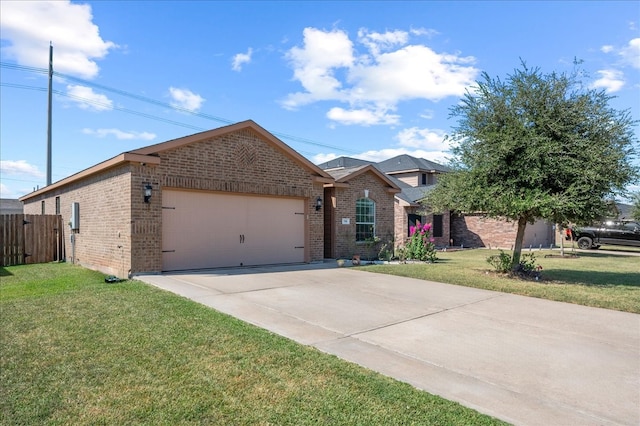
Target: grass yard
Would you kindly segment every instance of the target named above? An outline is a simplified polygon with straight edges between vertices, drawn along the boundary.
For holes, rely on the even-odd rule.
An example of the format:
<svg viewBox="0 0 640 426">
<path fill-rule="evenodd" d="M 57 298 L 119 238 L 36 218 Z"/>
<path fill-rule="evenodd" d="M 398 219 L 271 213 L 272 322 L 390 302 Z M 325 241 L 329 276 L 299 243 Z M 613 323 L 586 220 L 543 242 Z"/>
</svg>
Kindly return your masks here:
<svg viewBox="0 0 640 426">
<path fill-rule="evenodd" d="M 410 386 L 252 326 L 191 301 L 135 281 L 106 285 L 103 274 L 66 264 L 45 264 L 0 268 L 0 313 L 2 321 L 0 340 L 0 423 L 4 425 L 130 424 L 145 425 L 215 424 L 224 425 L 492 425 L 503 423 L 457 404 L 415 389 Z M 449 258 L 433 268 L 453 266 L 456 258 Z"/>
<path fill-rule="evenodd" d="M 577 253 L 577 257 L 559 257 L 559 250 L 532 250 L 538 264 L 542 266 L 543 281 L 529 281 L 511 278 L 495 273 L 486 261 L 487 257 L 493 254 L 498 254 L 499 250 L 476 249 L 459 251 L 438 252 L 438 262 L 434 264 L 391 264 L 362 266 L 368 271 L 461 285 L 584 305 L 636 313 L 640 313 L 640 257 L 620 254 L 609 254 L 596 250 Z M 570 250 L 566 250 L 565 254 L 570 254 Z M 523 254 L 530 252 L 524 249 Z"/>
</svg>

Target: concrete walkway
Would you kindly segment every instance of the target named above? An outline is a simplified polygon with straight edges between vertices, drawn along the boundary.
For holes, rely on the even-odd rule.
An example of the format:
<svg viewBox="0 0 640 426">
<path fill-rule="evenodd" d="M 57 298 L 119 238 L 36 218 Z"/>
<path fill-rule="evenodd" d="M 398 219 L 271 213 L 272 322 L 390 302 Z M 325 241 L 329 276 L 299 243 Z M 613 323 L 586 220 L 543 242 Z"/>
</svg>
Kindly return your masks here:
<svg viewBox="0 0 640 426">
<path fill-rule="evenodd" d="M 457 286 L 335 267 L 332 263 L 140 276 L 136 278 L 289 338 L 411 384 L 421 389 L 514 424 L 527 425 L 640 425 L 640 315 L 587 307 Z"/>
</svg>

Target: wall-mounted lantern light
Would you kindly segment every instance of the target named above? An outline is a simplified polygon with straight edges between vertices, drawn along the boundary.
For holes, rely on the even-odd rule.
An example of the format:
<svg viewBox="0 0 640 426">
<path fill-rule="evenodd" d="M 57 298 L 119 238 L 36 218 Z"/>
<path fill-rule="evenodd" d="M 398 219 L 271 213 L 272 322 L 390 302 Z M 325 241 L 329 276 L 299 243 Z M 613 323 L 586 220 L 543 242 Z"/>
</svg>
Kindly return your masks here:
<svg viewBox="0 0 640 426">
<path fill-rule="evenodd" d="M 143 185 L 144 197 L 144 201 L 145 203 L 149 203 L 152 195 L 152 188 L 151 184 L 147 183 Z"/>
<path fill-rule="evenodd" d="M 322 207 L 322 200 L 320 196 L 318 196 L 316 200 L 316 204 L 315 207 L 316 211 L 319 211 Z"/>
</svg>

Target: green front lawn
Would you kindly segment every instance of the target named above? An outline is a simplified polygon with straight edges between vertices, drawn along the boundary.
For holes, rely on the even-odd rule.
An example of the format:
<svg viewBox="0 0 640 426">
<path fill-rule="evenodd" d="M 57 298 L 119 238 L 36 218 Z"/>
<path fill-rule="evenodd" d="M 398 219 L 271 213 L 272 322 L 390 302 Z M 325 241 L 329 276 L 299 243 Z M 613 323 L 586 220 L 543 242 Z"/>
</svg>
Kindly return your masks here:
<svg viewBox="0 0 640 426">
<path fill-rule="evenodd" d="M 397 264 L 369 265 L 361 267 L 368 271 L 416 278 L 523 295 L 558 301 L 636 313 L 640 313 L 640 257 L 636 256 L 604 253 L 598 250 L 580 251 L 576 257 L 559 257 L 560 250 L 532 250 L 538 264 L 542 266 L 542 281 L 530 281 L 511 278 L 495 273 L 486 261 L 490 255 L 499 253 L 499 250 L 476 249 L 459 251 L 438 252 L 438 261 L 434 264 L 417 263 L 413 264 Z M 566 249 L 565 254 L 570 255 L 572 250 Z M 523 254 L 531 253 L 524 249 Z"/>
<path fill-rule="evenodd" d="M 410 386 L 252 326 L 191 301 L 136 281 L 106 285 L 103 274 L 66 264 L 47 264 L 0 268 L 0 312 L 2 323 L 0 339 L 0 425 L 65 425 L 108 424 L 174 425 L 187 424 L 247 425 L 492 425 L 501 422 L 454 403 L 418 390 Z"/>
</svg>

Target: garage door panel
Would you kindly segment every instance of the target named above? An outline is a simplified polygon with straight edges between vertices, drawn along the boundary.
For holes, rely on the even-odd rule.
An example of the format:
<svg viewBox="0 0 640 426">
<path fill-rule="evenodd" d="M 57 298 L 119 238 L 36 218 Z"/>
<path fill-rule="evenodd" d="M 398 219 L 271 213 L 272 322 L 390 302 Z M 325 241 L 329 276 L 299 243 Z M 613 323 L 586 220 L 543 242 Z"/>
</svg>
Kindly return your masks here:
<svg viewBox="0 0 640 426">
<path fill-rule="evenodd" d="M 216 267 L 304 262 L 304 241 L 305 217 L 303 213 L 304 201 L 300 199 L 275 198 L 169 190 L 164 190 L 163 197 L 163 270 L 199 269 Z"/>
</svg>

